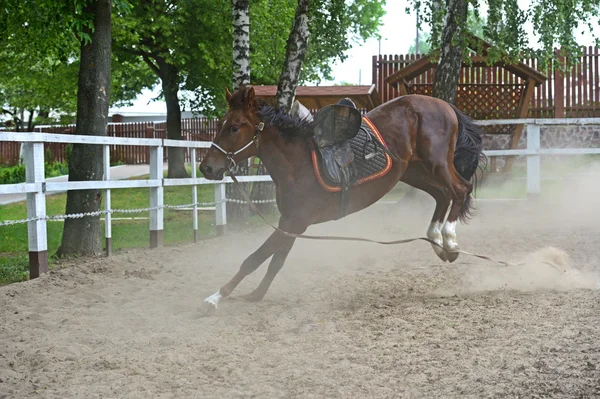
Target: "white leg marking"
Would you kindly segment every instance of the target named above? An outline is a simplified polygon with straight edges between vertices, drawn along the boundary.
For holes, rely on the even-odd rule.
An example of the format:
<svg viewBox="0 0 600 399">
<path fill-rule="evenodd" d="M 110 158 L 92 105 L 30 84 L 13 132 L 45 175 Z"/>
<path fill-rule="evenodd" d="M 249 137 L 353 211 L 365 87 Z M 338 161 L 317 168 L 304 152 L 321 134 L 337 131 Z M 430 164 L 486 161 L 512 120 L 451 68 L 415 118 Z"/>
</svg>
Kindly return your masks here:
<svg viewBox="0 0 600 399">
<path fill-rule="evenodd" d="M 449 251 L 456 251 L 459 247 L 457 242 L 456 229 L 456 221 L 447 221 L 444 225 L 442 231 L 443 240 L 444 244 L 444 248 Z"/>
<path fill-rule="evenodd" d="M 427 232 L 427 237 L 435 242 L 441 246 L 443 246 L 443 239 L 441 231 L 442 222 L 437 221 L 433 221 L 430 225 Z M 445 259 L 445 253 L 443 249 L 435 245 L 431 244 L 433 249 L 437 255 L 443 259 Z"/>
<path fill-rule="evenodd" d="M 205 302 L 217 308 L 219 302 L 222 297 L 222 295 L 219 290 L 216 293 L 204 299 L 204 303 Z"/>
</svg>

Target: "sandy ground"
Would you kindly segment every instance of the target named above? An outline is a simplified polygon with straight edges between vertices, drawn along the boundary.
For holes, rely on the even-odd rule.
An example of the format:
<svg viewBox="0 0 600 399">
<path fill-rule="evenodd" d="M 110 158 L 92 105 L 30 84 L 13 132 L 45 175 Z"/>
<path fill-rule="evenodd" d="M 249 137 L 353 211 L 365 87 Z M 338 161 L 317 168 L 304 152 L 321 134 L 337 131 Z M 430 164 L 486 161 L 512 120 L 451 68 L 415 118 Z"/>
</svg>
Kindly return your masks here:
<svg viewBox="0 0 600 399">
<path fill-rule="evenodd" d="M 0 287 L 0 398 L 535 398 L 600 398 L 600 265 L 597 196 L 600 185 L 585 185 L 589 190 L 539 203 L 482 202 L 471 224 L 458 226 L 461 248 L 518 263 L 510 268 L 463 255 L 453 264 L 440 262 L 426 242 L 389 247 L 366 243 L 298 241 L 264 301 L 256 305 L 232 300 L 222 302 L 216 314 L 202 313 L 201 301 L 231 277 L 243 259 L 265 239 L 270 231 L 263 227 L 191 245 L 124 252 L 110 258 L 83 261 L 30 282 Z M 375 206 L 343 220 L 309 228 L 309 233 L 344 233 L 389 240 L 424 234 L 434 204 L 427 198 L 419 203 Z M 236 294 L 251 292 L 266 270 L 265 265 L 241 284 Z"/>
</svg>

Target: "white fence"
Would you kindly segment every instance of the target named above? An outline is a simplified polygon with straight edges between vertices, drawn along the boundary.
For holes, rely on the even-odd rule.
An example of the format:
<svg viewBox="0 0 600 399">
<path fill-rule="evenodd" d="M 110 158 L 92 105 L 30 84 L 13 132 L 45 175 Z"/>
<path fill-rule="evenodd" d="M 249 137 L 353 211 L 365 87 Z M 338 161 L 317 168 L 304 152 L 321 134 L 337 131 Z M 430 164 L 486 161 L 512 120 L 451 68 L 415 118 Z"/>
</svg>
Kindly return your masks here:
<svg viewBox="0 0 600 399">
<path fill-rule="evenodd" d="M 214 205 L 217 233 L 222 234 L 227 223 L 226 202 L 236 200 L 226 199 L 225 186 L 233 181 L 227 177 L 218 182 L 197 177 L 196 148 L 210 148 L 210 143 L 159 139 L 143 139 L 66 135 L 39 133 L 0 133 L 0 141 L 20 142 L 24 144 L 24 162 L 26 166 L 26 183 L 0 185 L 0 195 L 5 194 L 25 193 L 27 197 L 27 219 L 0 221 L 0 226 L 21 223 L 28 223 L 28 240 L 31 278 L 37 277 L 48 270 L 46 220 L 90 216 L 105 215 L 105 234 L 107 255 L 111 253 L 112 244 L 111 215 L 118 212 L 130 213 L 144 211 L 149 211 L 150 247 L 161 247 L 164 226 L 163 213 L 165 208 L 192 207 L 194 238 L 197 239 L 198 221 L 198 207 L 204 205 Z M 55 182 L 46 181 L 44 174 L 44 142 L 77 143 L 104 145 L 104 181 Z M 484 151 L 488 157 L 501 156 L 527 156 L 527 195 L 537 195 L 540 191 L 540 155 L 563 155 L 600 154 L 600 148 L 578 149 L 540 149 L 540 127 L 546 125 L 600 125 L 600 118 L 587 118 L 585 119 L 524 119 L 477 121 L 481 125 L 508 124 L 525 124 L 527 128 L 527 149 L 519 150 L 502 150 Z M 50 216 L 46 214 L 46 193 L 61 191 L 85 189 L 104 189 L 105 206 L 103 210 L 88 214 Z M 146 146 L 150 148 L 150 175 L 148 180 L 110 180 L 110 145 L 123 145 Z M 179 179 L 163 178 L 163 152 L 165 147 L 182 147 L 190 149 L 192 177 Z M 111 208 L 111 189 L 136 188 L 149 187 L 149 207 L 143 209 L 115 210 Z M 164 205 L 164 186 L 192 186 L 192 203 L 185 205 Z M 197 199 L 197 185 L 215 184 L 215 198 L 213 203 L 199 203 Z M 240 182 L 250 182 L 271 181 L 270 176 L 239 176 Z"/>
</svg>

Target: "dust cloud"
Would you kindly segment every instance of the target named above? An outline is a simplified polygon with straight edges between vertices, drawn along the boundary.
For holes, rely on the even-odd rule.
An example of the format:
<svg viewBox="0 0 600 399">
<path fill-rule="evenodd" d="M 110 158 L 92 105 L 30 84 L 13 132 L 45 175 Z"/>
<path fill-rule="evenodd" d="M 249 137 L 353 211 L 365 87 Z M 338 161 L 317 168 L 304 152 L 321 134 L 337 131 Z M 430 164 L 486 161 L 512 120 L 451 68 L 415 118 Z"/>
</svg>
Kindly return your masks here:
<svg viewBox="0 0 600 399">
<path fill-rule="evenodd" d="M 245 258 L 260 246 L 272 231 L 264 226 L 242 230 L 231 227 L 228 235 L 193 244 L 121 251 L 108 258 L 73 260 L 71 265 L 29 282 L 0 288 L 0 397 L 21 398 L 57 397 L 198 398 L 299 398 L 316 397 L 339 398 L 439 397 L 450 398 L 511 397 L 598 397 L 600 306 L 597 275 L 600 263 L 597 201 L 600 179 L 587 178 L 566 180 L 558 190 L 535 201 L 476 201 L 477 212 L 469 224 L 457 226 L 460 248 L 516 264 L 508 267 L 462 254 L 453 264 L 441 262 L 427 242 L 390 246 L 356 242 L 298 240 L 264 300 L 258 304 L 224 299 L 214 317 L 199 316 L 200 303 L 231 278 Z M 306 233 L 347 235 L 387 240 L 424 236 L 435 205 L 431 197 L 418 192 L 410 199 L 397 197 L 340 220 L 310 227 Z M 246 294 L 255 288 L 267 270 L 265 264 L 242 282 L 233 295 Z"/>
</svg>

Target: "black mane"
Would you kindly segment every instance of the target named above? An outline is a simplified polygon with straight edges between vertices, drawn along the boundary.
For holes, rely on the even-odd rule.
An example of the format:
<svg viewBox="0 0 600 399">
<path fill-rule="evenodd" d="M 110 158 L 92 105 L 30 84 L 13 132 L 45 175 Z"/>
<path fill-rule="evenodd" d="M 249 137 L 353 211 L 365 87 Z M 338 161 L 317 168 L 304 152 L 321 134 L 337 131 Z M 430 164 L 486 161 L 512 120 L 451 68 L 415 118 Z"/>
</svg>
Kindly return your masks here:
<svg viewBox="0 0 600 399">
<path fill-rule="evenodd" d="M 289 141 L 296 137 L 306 139 L 313 136 L 313 131 L 311 122 L 309 120 L 298 117 L 291 116 L 282 109 L 273 107 L 266 103 L 262 103 L 258 108 L 258 113 L 265 124 L 274 127 L 278 129 L 278 134 L 287 141 Z"/>
</svg>

